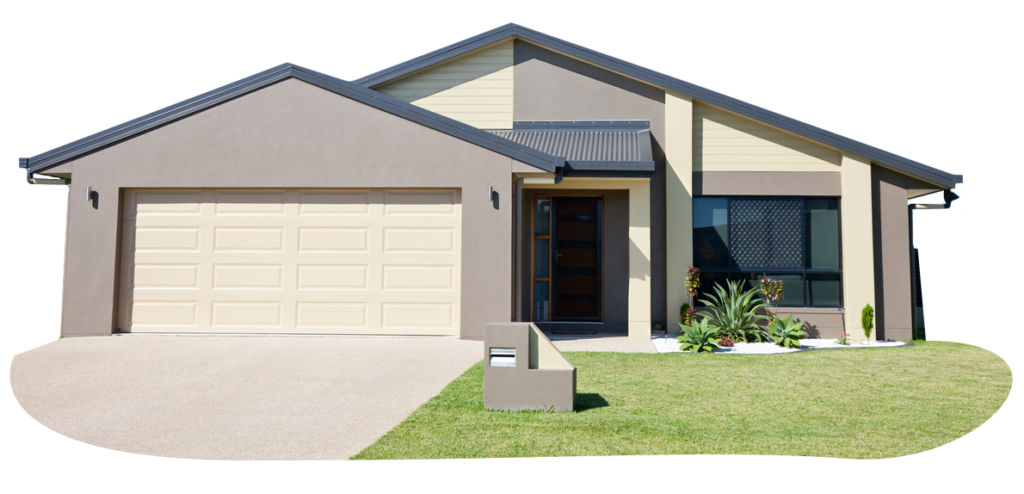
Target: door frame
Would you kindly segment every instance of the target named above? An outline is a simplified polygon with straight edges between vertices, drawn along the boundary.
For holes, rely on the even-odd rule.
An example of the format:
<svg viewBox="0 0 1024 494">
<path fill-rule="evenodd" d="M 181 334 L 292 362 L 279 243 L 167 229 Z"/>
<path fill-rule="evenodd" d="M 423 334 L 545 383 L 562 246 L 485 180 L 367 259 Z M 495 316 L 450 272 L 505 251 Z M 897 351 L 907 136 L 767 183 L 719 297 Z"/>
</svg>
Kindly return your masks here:
<svg viewBox="0 0 1024 494">
<path fill-rule="evenodd" d="M 529 231 L 530 235 L 529 312 L 531 321 L 566 323 L 578 322 L 583 323 L 603 323 L 605 318 L 605 294 L 604 243 L 605 234 L 604 215 L 604 194 L 561 194 L 553 193 L 551 194 L 532 194 L 530 204 L 530 214 Z M 581 320 L 557 320 L 553 318 L 555 310 L 555 293 L 556 273 L 554 263 L 554 253 L 556 249 L 557 235 L 555 228 L 557 215 L 556 198 L 598 198 L 598 245 L 597 249 L 599 270 L 598 284 L 600 292 L 600 302 L 599 317 L 594 320 L 587 319 Z M 548 258 L 549 278 L 534 278 L 536 258 L 535 239 L 549 238 Z M 541 320 L 536 319 L 534 299 L 534 291 L 535 281 L 548 281 L 548 318 Z M 549 199 L 550 211 L 549 220 L 549 235 L 535 235 L 536 201 L 545 198 Z"/>
</svg>

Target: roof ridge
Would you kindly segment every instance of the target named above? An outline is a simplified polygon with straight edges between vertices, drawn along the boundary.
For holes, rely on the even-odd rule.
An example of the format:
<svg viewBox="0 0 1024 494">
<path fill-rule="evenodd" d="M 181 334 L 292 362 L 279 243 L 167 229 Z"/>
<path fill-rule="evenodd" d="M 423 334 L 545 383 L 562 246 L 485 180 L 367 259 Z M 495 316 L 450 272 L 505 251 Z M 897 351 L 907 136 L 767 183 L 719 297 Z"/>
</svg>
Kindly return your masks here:
<svg viewBox="0 0 1024 494">
<path fill-rule="evenodd" d="M 551 36 L 514 23 L 510 23 L 358 79 L 353 82 L 369 87 L 376 86 L 484 46 L 512 37 L 516 37 L 574 57 L 615 72 L 621 73 L 659 87 L 677 92 L 804 137 L 853 154 L 859 155 L 883 165 L 950 188 L 962 182 L 962 175 L 955 175 L 803 122 L 714 91 Z"/>
<path fill-rule="evenodd" d="M 405 119 L 418 123 L 547 171 L 553 171 L 564 164 L 564 160 L 492 134 L 455 120 L 389 96 L 369 88 L 290 63 L 285 63 L 161 109 L 29 158 L 19 158 L 19 168 L 25 168 L 31 174 L 105 148 L 132 137 L 189 116 L 204 110 L 289 78 L 294 78 L 337 94 L 369 105 Z"/>
</svg>

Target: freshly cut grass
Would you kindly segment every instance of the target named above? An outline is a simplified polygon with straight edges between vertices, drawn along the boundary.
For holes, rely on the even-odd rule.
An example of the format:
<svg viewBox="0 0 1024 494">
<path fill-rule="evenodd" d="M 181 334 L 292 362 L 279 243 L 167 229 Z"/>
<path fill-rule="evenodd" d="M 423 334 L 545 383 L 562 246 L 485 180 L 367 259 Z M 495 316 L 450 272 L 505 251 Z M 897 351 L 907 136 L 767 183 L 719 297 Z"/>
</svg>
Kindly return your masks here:
<svg viewBox="0 0 1024 494">
<path fill-rule="evenodd" d="M 945 342 L 917 342 L 915 347 L 809 352 L 759 356 L 574 352 L 565 354 L 578 368 L 577 411 L 569 413 L 533 412 L 496 412 L 483 409 L 483 363 L 475 365 L 395 428 L 352 459 L 464 458 L 679 454 L 752 454 L 860 458 L 888 458 L 916 453 L 944 445 L 972 431 L 995 413 L 1008 396 L 1012 381 L 1009 367 L 998 356 L 977 347 Z"/>
</svg>

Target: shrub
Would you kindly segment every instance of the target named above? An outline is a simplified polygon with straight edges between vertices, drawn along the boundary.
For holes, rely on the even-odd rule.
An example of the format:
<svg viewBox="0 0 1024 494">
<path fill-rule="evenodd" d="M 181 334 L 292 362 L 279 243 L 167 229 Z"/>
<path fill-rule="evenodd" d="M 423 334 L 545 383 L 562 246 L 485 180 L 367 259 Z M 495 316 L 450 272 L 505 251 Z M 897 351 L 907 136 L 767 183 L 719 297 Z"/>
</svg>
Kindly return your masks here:
<svg viewBox="0 0 1024 494">
<path fill-rule="evenodd" d="M 736 281 L 727 281 L 728 289 L 723 289 L 720 284 L 716 284 L 714 288 L 715 294 L 708 294 L 708 299 L 701 300 L 709 305 L 710 312 L 704 317 L 712 328 L 716 330 L 719 336 L 726 336 L 734 341 L 753 342 L 769 341 L 769 337 L 763 328 L 757 323 L 769 320 L 767 316 L 756 314 L 769 305 L 757 296 L 758 289 L 754 288 L 747 291 L 742 291 L 742 282 Z"/>
<path fill-rule="evenodd" d="M 691 321 L 691 308 L 689 303 L 683 303 L 680 310 L 680 315 L 682 324 L 689 325 Z"/>
<path fill-rule="evenodd" d="M 873 323 L 874 311 L 871 305 L 867 304 L 862 310 L 862 328 L 864 332 L 866 339 L 870 339 L 871 332 L 873 328 Z"/>
<path fill-rule="evenodd" d="M 769 324 L 768 329 L 769 333 L 777 344 L 785 348 L 800 348 L 800 339 L 807 336 L 806 332 L 802 331 L 803 322 L 794 322 L 792 314 L 783 319 L 776 319 Z"/>
<path fill-rule="evenodd" d="M 704 319 L 689 326 L 680 325 L 683 332 L 676 340 L 681 343 L 680 350 L 696 353 L 709 353 L 720 348 L 716 345 L 719 341 L 716 330 L 708 326 L 708 320 Z"/>
<path fill-rule="evenodd" d="M 734 341 L 728 337 L 723 337 L 718 341 L 718 346 L 724 348 L 729 348 L 734 347 Z"/>
<path fill-rule="evenodd" d="M 848 346 L 851 344 L 847 334 L 846 335 L 845 331 L 841 337 L 836 339 L 835 342 L 838 344 Z"/>
</svg>

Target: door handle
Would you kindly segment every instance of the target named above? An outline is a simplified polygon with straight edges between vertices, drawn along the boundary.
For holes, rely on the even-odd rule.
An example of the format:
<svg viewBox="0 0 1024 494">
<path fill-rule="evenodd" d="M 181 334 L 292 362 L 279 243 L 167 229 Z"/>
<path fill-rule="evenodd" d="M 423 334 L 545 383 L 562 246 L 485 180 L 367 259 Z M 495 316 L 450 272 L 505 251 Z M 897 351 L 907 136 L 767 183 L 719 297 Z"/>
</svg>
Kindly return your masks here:
<svg viewBox="0 0 1024 494">
<path fill-rule="evenodd" d="M 559 253 L 558 253 L 557 249 L 555 252 L 555 262 L 557 263 L 559 262 L 559 258 L 563 255 Z"/>
</svg>

